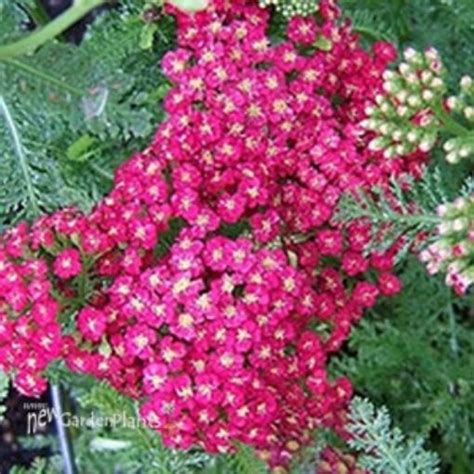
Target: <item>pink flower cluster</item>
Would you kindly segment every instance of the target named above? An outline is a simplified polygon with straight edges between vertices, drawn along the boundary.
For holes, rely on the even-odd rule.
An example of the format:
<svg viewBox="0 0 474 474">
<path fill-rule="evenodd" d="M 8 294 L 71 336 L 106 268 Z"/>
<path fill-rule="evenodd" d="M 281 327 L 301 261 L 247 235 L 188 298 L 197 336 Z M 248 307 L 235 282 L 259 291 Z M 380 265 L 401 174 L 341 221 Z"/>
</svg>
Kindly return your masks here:
<svg viewBox="0 0 474 474">
<path fill-rule="evenodd" d="M 288 40 L 272 45 L 267 35 L 268 13 L 249 2 L 214 2 L 212 10 L 190 16 L 178 12 L 178 48 L 164 56 L 162 67 L 174 86 L 164 100 L 168 118 L 159 128 L 150 152 L 169 160 L 173 170 L 173 211 L 202 234 L 224 223 L 249 222 L 253 238 L 263 244 L 278 240 L 297 257 L 298 265 L 314 276 L 318 291 L 318 314 L 332 320 L 334 331 L 326 346 L 336 351 L 347 338 L 352 322 L 360 317 L 363 309 L 373 305 L 380 293 L 387 296 L 398 292 L 401 284 L 390 272 L 393 265 L 393 251 L 382 255 L 365 255 L 363 251 L 371 236 L 370 226 L 363 222 L 353 222 L 347 230 L 331 221 L 340 198 L 346 190 L 362 186 L 385 185 L 390 176 L 406 173 L 419 175 L 424 157 L 418 154 L 389 160 L 367 148 L 372 137 L 359 126 L 367 107 L 383 84 L 382 76 L 388 62 L 396 57 L 394 47 L 384 42 L 375 43 L 371 55 L 360 47 L 349 23 L 338 24 L 339 9 L 333 0 L 327 0 L 320 4 L 321 19 L 296 17 L 288 23 Z M 320 50 L 311 45 L 321 36 L 330 44 L 329 50 Z M 371 269 L 379 273 L 378 282 L 364 281 L 364 276 Z M 351 293 L 345 280 L 357 279 Z"/>
<path fill-rule="evenodd" d="M 314 316 L 314 293 L 305 274 L 293 269 L 282 250 L 254 249 L 250 240 L 243 238 L 234 240 L 219 236 L 203 239 L 193 237 L 189 229 L 184 229 L 165 258 L 139 275 L 118 277 L 107 290 L 108 302 L 103 307 L 88 306 L 79 313 L 78 326 L 84 340 L 97 349 L 104 338 L 112 345 L 106 371 L 83 350 L 72 351 L 67 361 L 73 368 L 85 360 L 85 370 L 108 380 L 121 391 L 140 390 L 131 394 L 147 400 L 140 411 L 148 425 L 160 431 L 166 445 L 184 449 L 200 444 L 207 452 L 229 452 L 237 440 L 269 451 L 273 465 L 287 462 L 287 444 L 308 442 L 308 431 L 320 425 L 342 429 L 343 410 L 351 394 L 351 386 L 345 378 L 330 384 L 325 369 L 326 356 L 320 336 L 307 330 L 307 324 Z"/>
<path fill-rule="evenodd" d="M 41 374 L 50 362 L 60 359 L 72 370 L 105 379 L 118 390 L 141 401 L 142 419 L 161 433 L 167 445 L 185 449 L 197 444 L 210 452 L 229 452 L 238 440 L 259 449 L 272 466 L 285 466 L 293 453 L 310 440 L 310 431 L 319 426 L 331 427 L 344 436 L 345 411 L 352 389 L 347 378 L 329 381 L 325 370 L 327 355 L 338 350 L 365 309 L 374 305 L 379 295 L 390 296 L 400 290 L 400 281 L 392 274 L 393 254 L 363 253 L 372 231 L 366 222 L 356 221 L 343 228 L 331 221 L 340 196 L 346 189 L 357 186 L 385 185 L 392 174 L 418 173 L 424 157 L 416 155 L 388 161 L 367 149 L 371 137 L 358 126 L 367 104 L 380 88 L 382 71 L 395 54 L 392 45 L 377 43 L 371 55 L 361 50 L 349 24 L 337 23 L 338 9 L 332 0 L 321 1 L 322 18 L 294 18 L 288 25 L 288 40 L 273 46 L 266 34 L 269 13 L 246 1 L 214 3 L 208 11 L 190 16 L 177 12 L 178 48 L 165 56 L 162 67 L 175 86 L 164 100 L 168 115 L 150 147 L 118 168 L 113 190 L 88 216 L 69 209 L 38 220 L 30 227 L 22 224 L 3 235 L 0 244 L 0 369 L 13 373 L 15 385 L 25 394 L 38 395 L 47 385 Z M 322 35 L 331 46 L 326 52 L 311 45 Z M 237 231 L 237 237 L 225 237 L 227 228 Z"/>
<path fill-rule="evenodd" d="M 103 280 L 122 273 L 138 274 L 150 259 L 160 231 L 167 228 L 170 208 L 164 204 L 168 199 L 168 188 L 159 164 L 137 155 L 122 166 L 116 173 L 116 183 L 112 192 L 99 204 L 91 215 L 85 216 L 75 210 L 66 209 L 38 219 L 31 227 L 23 223 L 0 236 L 0 370 L 15 373 L 14 384 L 21 392 L 28 395 L 38 395 L 46 389 L 46 381 L 41 375 L 49 363 L 69 353 L 68 337 L 62 337 L 62 324 L 70 325 L 76 311 L 88 300 L 100 300 L 103 289 Z"/>
</svg>

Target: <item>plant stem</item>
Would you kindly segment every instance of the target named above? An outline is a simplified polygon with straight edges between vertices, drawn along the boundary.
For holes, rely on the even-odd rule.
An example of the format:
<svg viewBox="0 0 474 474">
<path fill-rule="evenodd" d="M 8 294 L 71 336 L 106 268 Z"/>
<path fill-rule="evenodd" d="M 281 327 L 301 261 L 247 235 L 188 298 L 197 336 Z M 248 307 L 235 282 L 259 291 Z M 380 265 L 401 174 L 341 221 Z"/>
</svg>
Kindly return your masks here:
<svg viewBox="0 0 474 474">
<path fill-rule="evenodd" d="M 10 58 L 19 56 L 33 52 L 39 47 L 48 41 L 54 38 L 66 30 L 95 8 L 106 2 L 106 0 L 74 0 L 72 6 L 52 21 L 42 28 L 36 30 L 26 37 L 19 40 L 13 43 L 6 45 L 0 47 L 0 61 Z"/>
<path fill-rule="evenodd" d="M 430 229 L 440 222 L 440 218 L 434 214 L 403 214 L 392 211 L 382 211 L 375 209 L 374 211 L 368 210 L 365 212 L 359 212 L 357 217 L 363 217 L 368 219 L 375 224 L 389 224 L 389 223 L 407 227 L 419 226 Z"/>
<path fill-rule="evenodd" d="M 61 453 L 63 460 L 63 472 L 66 474 L 76 474 L 77 472 L 74 461 L 71 444 L 68 435 L 67 431 L 63 422 L 63 409 L 61 393 L 61 389 L 59 385 L 51 385 L 51 391 L 52 401 L 55 414 L 55 421 L 58 437 L 59 437 Z"/>
<path fill-rule="evenodd" d="M 113 181 L 114 179 L 114 174 L 110 172 L 105 170 L 98 165 L 92 161 L 90 163 L 91 168 L 101 176 L 106 179 L 110 181 Z"/>
<path fill-rule="evenodd" d="M 449 318 L 450 332 L 451 333 L 450 338 L 450 348 L 454 356 L 457 357 L 459 354 L 459 344 L 457 336 L 456 317 L 454 311 L 452 301 L 448 306 L 447 310 Z"/>
<path fill-rule="evenodd" d="M 35 0 L 33 5 L 29 6 L 28 4 L 26 7 L 28 13 L 37 26 L 43 26 L 47 24 L 50 20 L 46 10 L 40 0 Z"/>
<path fill-rule="evenodd" d="M 450 114 L 446 112 L 442 104 L 441 103 L 434 106 L 433 110 L 438 118 L 442 123 L 446 130 L 453 135 L 458 136 L 469 134 L 469 130 L 463 126 L 454 119 L 452 118 Z"/>
</svg>

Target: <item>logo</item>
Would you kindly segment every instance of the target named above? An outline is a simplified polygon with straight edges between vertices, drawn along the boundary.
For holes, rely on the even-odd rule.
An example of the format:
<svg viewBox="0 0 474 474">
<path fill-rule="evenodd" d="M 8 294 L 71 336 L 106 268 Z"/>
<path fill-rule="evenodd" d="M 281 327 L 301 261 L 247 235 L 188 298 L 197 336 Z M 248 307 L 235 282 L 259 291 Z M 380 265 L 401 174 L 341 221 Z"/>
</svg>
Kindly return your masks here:
<svg viewBox="0 0 474 474">
<path fill-rule="evenodd" d="M 33 435 L 40 431 L 44 431 L 47 426 L 54 422 L 60 423 L 66 428 L 115 428 L 119 427 L 131 429 L 137 429 L 144 425 L 139 418 L 131 416 L 124 412 L 120 412 L 116 413 L 112 416 L 103 416 L 93 412 L 85 416 L 80 416 L 67 411 L 59 412 L 53 407 L 50 407 L 47 403 L 37 402 L 25 402 L 24 408 L 27 413 L 27 435 Z"/>
</svg>

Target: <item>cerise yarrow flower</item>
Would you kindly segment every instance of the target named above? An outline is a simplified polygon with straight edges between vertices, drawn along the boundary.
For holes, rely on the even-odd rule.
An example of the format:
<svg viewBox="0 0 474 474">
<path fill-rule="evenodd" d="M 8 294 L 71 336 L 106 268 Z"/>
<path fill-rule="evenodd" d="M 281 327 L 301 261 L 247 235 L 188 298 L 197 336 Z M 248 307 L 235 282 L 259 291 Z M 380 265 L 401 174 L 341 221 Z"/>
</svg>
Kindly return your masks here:
<svg viewBox="0 0 474 474">
<path fill-rule="evenodd" d="M 369 150 L 370 134 L 360 127 L 367 106 L 383 85 L 382 75 L 387 63 L 395 58 L 394 46 L 384 42 L 375 43 L 371 55 L 360 48 L 349 24 L 337 22 L 339 13 L 332 0 L 319 4 L 322 19 L 295 17 L 288 24 L 288 40 L 273 47 L 266 35 L 268 13 L 245 1 L 230 8 L 225 2 L 214 2 L 210 10 L 191 16 L 178 11 L 178 49 L 164 57 L 163 66 L 174 86 L 165 104 L 170 116 L 159 128 L 155 141 L 149 152 L 159 159 L 166 158 L 172 163 L 175 191 L 172 201 L 174 212 L 194 227 L 199 220 L 204 225 L 212 217 L 214 230 L 220 223 L 231 224 L 249 219 L 253 237 L 264 244 L 280 237 L 298 257 L 299 264 L 309 260 L 308 272 L 320 271 L 337 261 L 347 277 L 363 280 L 366 271 L 373 269 L 371 257 L 362 257 L 361 253 L 370 238 L 370 226 L 356 222 L 345 230 L 332 220 L 340 198 L 346 190 L 362 186 L 387 185 L 391 176 L 406 173 L 418 174 L 425 157 L 419 154 L 387 161 L 382 154 Z M 375 298 L 352 297 L 345 288 L 342 294 L 332 294 L 332 302 L 341 312 L 331 323 L 346 328 L 338 330 L 338 345 L 347 337 L 349 320 L 356 320 L 368 303 L 375 304 Z M 300 47 L 306 45 L 318 33 L 328 43 L 328 48 L 302 53 Z M 394 293 L 400 286 L 394 283 L 381 294 Z M 307 258 L 309 243 L 312 254 L 323 258 Z M 393 251 L 386 252 L 386 261 L 392 261 Z M 336 106 L 330 99 L 339 97 Z M 199 219 L 200 209 L 206 210 Z"/>
<path fill-rule="evenodd" d="M 193 445 L 200 445 L 210 452 L 229 452 L 237 441 L 248 443 L 268 453 L 274 466 L 286 463 L 290 455 L 287 444 L 301 446 L 309 441 L 307 431 L 319 426 L 333 427 L 342 432 L 344 409 L 351 393 L 350 385 L 342 379 L 333 384 L 326 378 L 324 346 L 319 336 L 304 329 L 314 315 L 311 303 L 313 294 L 308 275 L 293 268 L 282 250 L 256 249 L 250 240 L 242 238 L 234 240 L 223 237 L 195 238 L 191 229 L 183 229 L 165 257 L 141 276 L 120 277 L 110 288 L 100 308 L 83 310 L 78 318 L 84 339 L 73 344 L 68 357 L 70 366 L 75 370 L 93 372 L 120 390 L 146 400 L 141 410 L 146 423 L 160 431 L 167 445 L 185 449 Z M 100 348 L 99 336 L 108 340 L 115 363 L 115 372 L 97 373 L 88 362 Z M 104 331 L 104 314 L 115 316 L 107 318 Z"/>
<path fill-rule="evenodd" d="M 230 2 L 213 1 L 207 11 L 189 15 L 177 11 L 177 48 L 164 56 L 162 68 L 174 85 L 164 100 L 167 115 L 149 148 L 131 157 L 116 171 L 113 189 L 87 216 L 69 208 L 38 220 L 30 227 L 22 224 L 2 236 L 0 246 L 0 368 L 14 375 L 16 386 L 26 394 L 37 395 L 46 388 L 41 374 L 50 362 L 62 357 L 70 369 L 106 380 L 119 391 L 140 400 L 143 420 L 162 435 L 166 445 L 184 449 L 197 445 L 212 453 L 233 451 L 236 441 L 253 445 L 272 466 L 287 466 L 294 452 L 311 440 L 311 431 L 324 425 L 344 436 L 345 413 L 352 389 L 348 379 L 328 380 L 326 358 L 341 347 L 365 309 L 374 305 L 380 294 L 388 296 L 400 290 L 399 280 L 391 274 L 394 251 L 363 254 L 372 232 L 367 222 L 355 221 L 346 226 L 332 222 L 340 197 L 346 189 L 387 185 L 392 175 L 418 174 L 426 157 L 419 153 L 390 160 L 368 148 L 373 136 L 359 126 L 368 105 L 382 85 L 382 72 L 395 53 L 391 44 L 377 43 L 369 54 L 361 48 L 350 24 L 338 21 L 339 11 L 333 0 L 320 1 L 320 18 L 296 18 L 288 24 L 288 40 L 274 46 L 266 35 L 269 13 L 249 1 Z M 57 316 L 77 313 L 75 335 L 63 337 Z M 320 36 L 327 48 L 302 50 Z M 310 329 L 316 322 L 325 328 L 324 335 Z M 369 282 L 367 271 L 379 274 Z"/>
<path fill-rule="evenodd" d="M 54 262 L 53 266 L 55 275 L 63 279 L 67 279 L 76 276 L 81 272 L 82 266 L 80 253 L 75 249 L 66 249 L 59 253 Z"/>
</svg>

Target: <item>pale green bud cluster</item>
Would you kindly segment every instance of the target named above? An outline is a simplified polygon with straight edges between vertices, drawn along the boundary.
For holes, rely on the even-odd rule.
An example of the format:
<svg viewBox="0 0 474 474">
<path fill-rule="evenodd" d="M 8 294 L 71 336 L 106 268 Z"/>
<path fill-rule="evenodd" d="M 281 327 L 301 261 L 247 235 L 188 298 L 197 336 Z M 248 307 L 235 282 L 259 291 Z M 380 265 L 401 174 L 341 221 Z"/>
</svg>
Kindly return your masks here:
<svg viewBox="0 0 474 474">
<path fill-rule="evenodd" d="M 471 77 L 466 75 L 460 81 L 460 91 L 458 95 L 449 97 L 447 101 L 447 106 L 452 112 L 462 116 L 464 120 L 474 125 L 474 81 Z M 449 163 L 455 164 L 468 157 L 474 155 L 474 133 L 464 133 L 446 141 L 444 145 L 444 149 L 446 153 L 446 158 Z"/>
<path fill-rule="evenodd" d="M 410 48 L 404 52 L 404 60 L 395 71 L 385 71 L 384 76 L 384 95 L 378 95 L 375 99 L 375 105 L 365 110 L 369 118 L 361 123 L 366 129 L 376 132 L 377 136 L 368 146 L 375 151 L 383 150 L 386 158 L 392 158 L 409 154 L 418 150 L 425 152 L 430 151 L 435 144 L 440 126 L 440 121 L 434 111 L 442 102 L 443 97 L 446 92 L 446 86 L 443 78 L 445 71 L 438 53 L 435 49 L 428 49 L 423 54 Z"/>
<path fill-rule="evenodd" d="M 463 293 L 474 283 L 474 193 L 469 197 L 460 197 L 452 203 L 442 205 L 438 207 L 438 215 L 440 219 L 440 223 L 437 228 L 437 240 L 420 254 L 420 259 L 425 263 L 430 274 L 441 272 L 446 273 L 446 284 L 455 288 L 456 292 Z"/>
<path fill-rule="evenodd" d="M 259 0 L 259 5 L 263 8 L 274 6 L 276 10 L 282 13 L 285 17 L 290 18 L 298 15 L 307 16 L 315 13 L 318 9 L 318 4 L 317 0 Z"/>
</svg>

